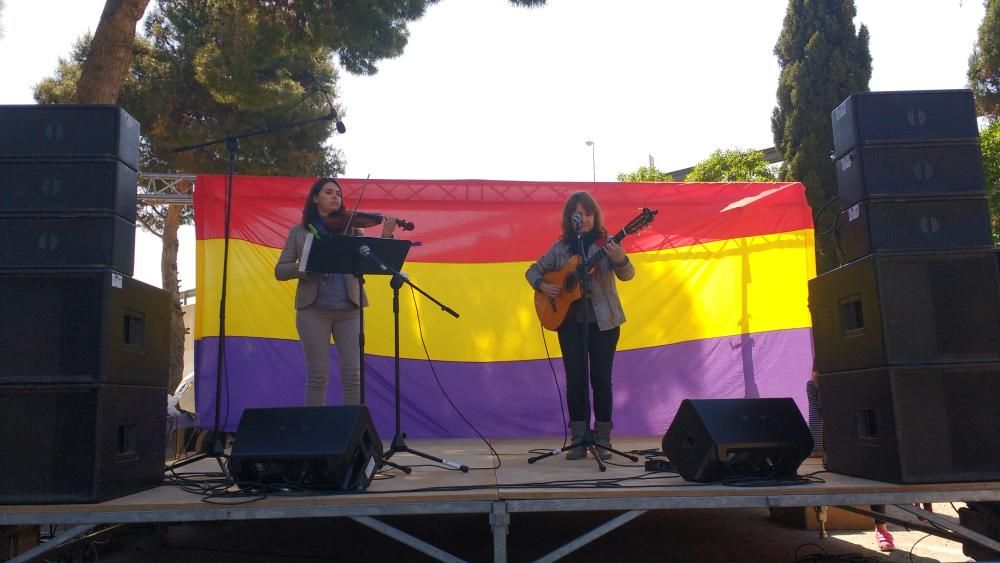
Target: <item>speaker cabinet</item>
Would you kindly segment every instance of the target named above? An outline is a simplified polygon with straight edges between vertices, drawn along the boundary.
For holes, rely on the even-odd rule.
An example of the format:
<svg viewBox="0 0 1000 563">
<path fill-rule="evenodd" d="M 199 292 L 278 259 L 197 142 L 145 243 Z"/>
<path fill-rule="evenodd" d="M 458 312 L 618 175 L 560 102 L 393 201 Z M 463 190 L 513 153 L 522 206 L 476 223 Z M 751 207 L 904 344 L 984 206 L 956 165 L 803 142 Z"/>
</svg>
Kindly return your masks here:
<svg viewBox="0 0 1000 563">
<path fill-rule="evenodd" d="M 78 159 L 111 158 L 120 160 L 131 169 L 138 170 L 139 143 L 140 128 L 137 121 L 121 108 L 109 105 L 61 105 L 12 105 L 0 106 L 0 121 L 3 125 L 0 135 L 0 159 L 32 158 L 45 160 L 58 159 Z"/>
<path fill-rule="evenodd" d="M 367 489 L 379 466 L 383 450 L 367 407 L 363 406 L 340 406 L 246 409 L 240 421 L 229 464 L 230 470 L 238 482 L 258 484 L 289 484 L 306 489 L 347 491 Z"/>
<path fill-rule="evenodd" d="M 951 365 L 891 367 L 819 375 L 819 385 L 826 449 L 826 467 L 832 471 L 876 480 L 905 483 L 957 482 L 1000 479 L 1000 419 L 997 415 L 997 406 L 1000 402 L 1000 364 L 956 364 Z"/>
<path fill-rule="evenodd" d="M 166 397 L 165 388 L 106 385 L 0 385 L 0 443 L 4 446 L 0 459 L 0 504 L 94 503 L 155 487 L 162 483 L 165 455 Z"/>
<path fill-rule="evenodd" d="M 134 265 L 134 248 L 135 224 L 115 215 L 46 215 L 7 217 L 0 220 L 0 270 L 61 268 L 70 269 L 93 267 L 109 268 L 132 276 Z"/>
<path fill-rule="evenodd" d="M 1000 361 L 1000 281 L 995 250 L 961 252 L 873 254 L 809 280 L 809 305 L 812 319 L 816 369 L 821 373 L 862 369 L 893 365 Z"/>
<path fill-rule="evenodd" d="M 109 270 L 65 272 L 0 272 L 0 325 L 0 385 L 16 383 L 112 383 L 165 388 L 169 377 L 170 296 L 167 292 Z"/>
<path fill-rule="evenodd" d="M 687 481 L 706 482 L 717 481 L 727 477 L 759 476 L 764 477 L 781 477 L 794 476 L 800 464 L 811 452 L 813 443 L 808 427 L 794 401 L 789 398 L 768 398 L 764 399 L 727 399 L 683 400 L 662 441 L 662 449 L 680 475 Z"/>
<path fill-rule="evenodd" d="M 867 92 L 852 94 L 831 112 L 835 158 L 839 158 L 858 145 L 878 144 L 893 142 L 928 142 L 944 140 L 955 140 L 978 141 L 978 130 L 973 96 L 969 89 L 957 90 Z"/>
<path fill-rule="evenodd" d="M 950 195 L 954 196 L 973 195 L 981 197 L 985 196 L 985 173 L 978 141 L 914 145 L 894 144 L 855 147 L 835 163 L 840 204 L 844 209 L 867 198 L 894 197 L 900 198 L 909 197 Z"/>
<path fill-rule="evenodd" d="M 92 213 L 115 214 L 130 222 L 135 222 L 137 197 L 136 193 L 138 174 L 116 159 L 72 162 L 62 161 L 0 161 L 0 214 L 20 214 L 35 215 L 57 213 Z"/>
<path fill-rule="evenodd" d="M 992 235 L 988 205 L 985 197 L 959 198 L 883 199 L 861 201 L 841 213 L 838 229 L 842 250 L 847 261 L 852 261 L 874 252 L 890 251 L 992 248 Z"/>
</svg>

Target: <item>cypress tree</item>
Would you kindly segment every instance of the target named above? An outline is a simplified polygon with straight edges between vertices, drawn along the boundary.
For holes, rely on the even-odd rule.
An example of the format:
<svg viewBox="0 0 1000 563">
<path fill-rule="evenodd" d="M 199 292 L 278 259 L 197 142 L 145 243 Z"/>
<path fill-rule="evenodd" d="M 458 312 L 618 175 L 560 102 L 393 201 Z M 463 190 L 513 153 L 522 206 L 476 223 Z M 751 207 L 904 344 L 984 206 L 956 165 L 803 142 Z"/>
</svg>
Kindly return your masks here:
<svg viewBox="0 0 1000 563">
<path fill-rule="evenodd" d="M 854 0 L 789 0 L 782 30 L 774 50 L 779 62 L 780 71 L 776 106 L 772 115 L 772 129 L 776 147 L 785 158 L 780 173 L 783 180 L 803 182 L 808 201 L 813 210 L 817 229 L 817 270 L 821 273 L 836 267 L 840 261 L 833 233 L 822 233 L 831 229 L 840 208 L 836 202 L 830 203 L 837 195 L 837 189 L 834 164 L 830 157 L 833 147 L 831 111 L 851 93 L 867 91 L 871 73 L 871 56 L 869 50 L 869 32 L 863 24 L 857 31 L 854 24 L 856 10 Z"/>
<path fill-rule="evenodd" d="M 1000 2 L 993 0 L 986 0 L 984 18 L 978 30 L 978 41 L 970 58 L 968 72 L 969 84 L 976 100 L 977 110 L 980 115 L 988 116 L 993 119 L 1000 115 Z"/>
</svg>

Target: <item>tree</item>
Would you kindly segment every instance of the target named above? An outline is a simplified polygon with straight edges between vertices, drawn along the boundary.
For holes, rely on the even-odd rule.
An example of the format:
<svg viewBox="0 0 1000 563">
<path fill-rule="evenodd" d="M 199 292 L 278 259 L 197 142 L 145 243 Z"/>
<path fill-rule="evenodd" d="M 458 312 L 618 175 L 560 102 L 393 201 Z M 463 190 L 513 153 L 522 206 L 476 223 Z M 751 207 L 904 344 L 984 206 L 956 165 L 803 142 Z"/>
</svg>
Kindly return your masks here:
<svg viewBox="0 0 1000 563">
<path fill-rule="evenodd" d="M 150 0 L 107 0 L 91 44 L 89 55 L 82 65 L 81 73 L 76 92 L 76 101 L 80 103 L 115 104 L 122 83 L 129 70 L 131 53 L 137 24 L 142 17 Z"/>
<path fill-rule="evenodd" d="M 374 74 L 377 60 L 401 55 L 408 39 L 407 22 L 419 19 L 427 7 L 440 0 L 340 0 L 332 3 L 328 0 L 232 0 L 225 2 L 214 0 L 164 0 L 157 3 L 167 11 L 182 5 L 230 18 L 236 32 L 233 36 L 221 35 L 219 44 L 205 46 L 201 67 L 203 71 L 220 73 L 235 72 L 237 80 L 253 72 L 254 68 L 231 65 L 226 55 L 232 48 L 255 49 L 283 34 L 285 40 L 298 41 L 316 47 L 324 46 L 338 55 L 341 63 L 350 73 Z M 149 0 L 107 0 L 77 87 L 76 100 L 81 103 L 116 103 L 119 91 L 128 72 L 136 26 L 146 10 Z M 512 5 L 526 7 L 544 5 L 547 0 L 510 0 Z M 244 33 L 251 28 L 264 32 L 264 41 L 259 42 Z M 247 41 L 242 44 L 226 43 L 224 39 L 238 36 Z"/>
<path fill-rule="evenodd" d="M 969 60 L 968 78 L 970 87 L 973 92 L 979 114 L 995 118 L 1000 116 L 1000 2 L 993 0 L 986 0 L 984 17 L 978 32 L 978 41 Z"/>
<path fill-rule="evenodd" d="M 776 180 L 775 173 L 771 170 L 763 152 L 757 150 L 717 149 L 708 158 L 696 165 L 686 177 L 684 181 L 695 182 L 725 182 L 770 181 Z"/>
<path fill-rule="evenodd" d="M 837 194 L 834 164 L 829 157 L 833 149 L 830 112 L 851 93 L 867 91 L 871 73 L 871 56 L 869 50 L 869 32 L 863 24 L 856 33 L 854 22 L 856 11 L 854 0 L 789 0 L 782 30 L 774 50 L 778 59 L 780 71 L 776 106 L 772 115 L 772 129 L 776 147 L 785 158 L 779 176 L 784 180 L 802 181 L 806 188 L 807 200 L 815 213 L 823 212 L 815 219 L 818 232 L 832 224 L 838 213 L 837 206 L 828 204 Z M 830 270 L 840 262 L 833 234 L 817 234 L 817 266 L 820 273 Z"/>
<path fill-rule="evenodd" d="M 344 67 L 353 72 L 375 73 L 375 61 L 400 54 L 408 36 L 406 22 L 421 16 L 425 6 L 438 0 L 346 0 L 334 3 L 296 0 L 160 0 L 145 22 L 145 35 L 133 38 L 128 47 L 128 72 L 122 77 L 110 77 L 108 67 L 88 66 L 101 42 L 97 36 L 80 38 L 68 60 L 60 59 L 54 76 L 35 86 L 35 99 L 40 103 L 68 103 L 77 99 L 88 72 L 117 85 L 114 99 L 106 103 L 118 103 L 137 119 L 142 126 L 141 167 L 145 170 L 187 173 L 223 173 L 226 151 L 220 146 L 177 154 L 171 148 L 222 138 L 235 133 L 298 121 L 326 113 L 337 84 L 332 54 L 336 53 Z M 344 170 L 340 151 L 324 145 L 334 129 L 329 121 L 240 140 L 237 165 L 240 174 L 337 175 Z M 163 288 L 171 293 L 175 306 L 171 321 L 171 388 L 181 378 L 184 334 L 176 264 L 178 227 L 191 219 L 191 208 L 175 205 L 141 207 L 138 216 L 144 227 L 163 239 L 161 270 Z M 541 5 L 545 0 L 522 0 L 519 5 Z M 104 13 L 124 3 L 109 0 Z"/>
<path fill-rule="evenodd" d="M 980 132 L 980 144 L 986 181 L 986 191 L 989 203 L 992 227 L 995 245 L 1000 246 L 1000 189 L 1000 139 L 1000 120 L 994 120 Z"/>
<path fill-rule="evenodd" d="M 655 168 L 655 166 L 643 166 L 633 172 L 627 173 L 618 173 L 617 180 L 621 182 L 672 182 L 674 178 L 670 175 Z"/>
</svg>

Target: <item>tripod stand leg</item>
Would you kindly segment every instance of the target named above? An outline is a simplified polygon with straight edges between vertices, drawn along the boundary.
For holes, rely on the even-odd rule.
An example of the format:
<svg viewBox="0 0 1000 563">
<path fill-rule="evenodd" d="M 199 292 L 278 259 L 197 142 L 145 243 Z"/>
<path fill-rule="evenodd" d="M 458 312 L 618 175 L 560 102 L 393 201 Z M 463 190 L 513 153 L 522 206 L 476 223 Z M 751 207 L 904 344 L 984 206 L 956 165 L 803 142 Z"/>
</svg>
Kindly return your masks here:
<svg viewBox="0 0 1000 563">
<path fill-rule="evenodd" d="M 595 443 L 591 442 L 587 444 L 587 448 L 592 456 L 593 456 L 601 472 L 606 472 L 607 468 L 604 462 L 598 453 L 598 450 Z"/>
<path fill-rule="evenodd" d="M 447 466 L 461 471 L 467 474 L 470 468 L 466 465 L 433 456 L 404 446 L 404 451 Z"/>
<path fill-rule="evenodd" d="M 410 474 L 413 469 L 407 466 L 400 465 L 390 461 L 389 462 L 387 458 L 383 458 L 380 463 L 382 467 L 387 466 L 387 465 L 396 469 L 402 471 L 406 474 Z"/>
</svg>

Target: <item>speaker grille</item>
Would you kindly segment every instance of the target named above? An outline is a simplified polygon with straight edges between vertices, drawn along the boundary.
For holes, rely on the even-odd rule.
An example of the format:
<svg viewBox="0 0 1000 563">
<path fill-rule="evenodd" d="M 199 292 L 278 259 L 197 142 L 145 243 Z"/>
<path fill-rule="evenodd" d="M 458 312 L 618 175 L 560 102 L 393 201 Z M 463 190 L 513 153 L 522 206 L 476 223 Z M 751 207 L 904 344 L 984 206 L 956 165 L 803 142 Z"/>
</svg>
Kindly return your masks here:
<svg viewBox="0 0 1000 563">
<path fill-rule="evenodd" d="M 97 270 L 69 272 L 0 272 L 0 295 L 9 297 L 0 300 L 0 383 L 112 383 L 166 387 L 169 374 L 169 319 L 171 303 L 169 293 L 112 271 Z"/>
<path fill-rule="evenodd" d="M 39 504 L 73 502 L 97 502 L 151 488 L 162 484 L 165 453 L 166 404 L 164 388 L 106 385 L 44 385 L 36 386 L 0 385 L 0 441 L 5 451 L 0 457 L 0 504 Z"/>
<path fill-rule="evenodd" d="M 867 198 L 892 197 L 910 197 L 944 195 L 974 195 L 983 196 L 985 192 L 985 175 L 978 142 L 962 142 L 915 145 L 895 144 L 856 147 L 836 162 L 836 173 L 840 205 L 845 208 Z"/>
<path fill-rule="evenodd" d="M 860 144 L 895 142 L 929 142 L 939 140 L 978 140 L 978 132 L 974 102 L 971 90 L 908 91 L 870 92 L 852 94 L 831 112 L 835 154 L 838 158 Z"/>
<path fill-rule="evenodd" d="M 886 365 L 1000 361 L 1000 277 L 998 273 L 996 250 L 969 252 L 874 254 L 823 274 L 809 282 L 809 304 L 813 322 L 816 370 L 823 373 L 880 367 Z"/>
<path fill-rule="evenodd" d="M 137 173 L 119 161 L 109 159 L 96 161 L 0 161 L 0 214 L 21 214 L 34 215 L 54 213 L 94 213 L 117 214 L 127 221 L 134 222 L 136 217 L 136 201 Z"/>
<path fill-rule="evenodd" d="M 120 160 L 133 170 L 138 170 L 139 124 L 135 119 L 119 107 L 108 105 L 14 105 L 0 106 L 0 123 L 4 123 L 0 135 L 0 159 L 77 159 L 112 158 Z"/>
<path fill-rule="evenodd" d="M 996 416 L 996 405 L 1000 403 L 1000 364 L 955 364 L 936 366 L 900 366 L 819 375 L 820 400 L 823 417 L 828 470 L 856 476 L 902 483 L 951 482 L 1000 479 L 1000 442 L 992 438 L 1000 434 L 1000 417 Z"/>
<path fill-rule="evenodd" d="M 115 215 L 65 215 L 61 216 L 6 217 L 0 222 L 0 240 L 5 241 L 0 247 L 0 269 L 33 269 L 56 268 L 74 269 L 92 267 L 109 268 L 131 276 L 133 272 L 135 224 Z"/>
<path fill-rule="evenodd" d="M 877 251 L 893 251 L 977 248 L 987 249 L 993 246 L 988 205 L 984 197 L 974 198 L 938 198 L 875 200 L 859 202 L 841 214 L 838 231 L 846 261 L 852 261 Z"/>
</svg>

